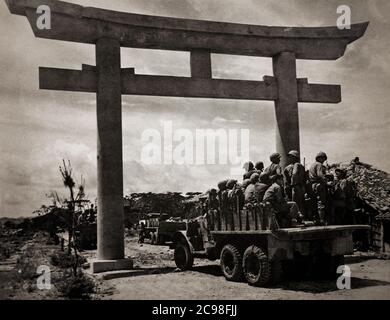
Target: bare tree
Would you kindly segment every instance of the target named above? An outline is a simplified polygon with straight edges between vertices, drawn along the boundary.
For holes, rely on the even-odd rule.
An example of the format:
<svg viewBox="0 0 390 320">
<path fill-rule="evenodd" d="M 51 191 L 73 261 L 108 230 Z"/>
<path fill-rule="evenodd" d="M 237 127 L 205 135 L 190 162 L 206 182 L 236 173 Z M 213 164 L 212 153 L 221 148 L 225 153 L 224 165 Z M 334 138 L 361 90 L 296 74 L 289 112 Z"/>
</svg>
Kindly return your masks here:
<svg viewBox="0 0 390 320">
<path fill-rule="evenodd" d="M 59 169 L 62 176 L 63 183 L 65 187 L 69 189 L 70 196 L 70 200 L 68 201 L 69 219 L 68 223 L 69 227 L 68 234 L 68 252 L 71 253 L 72 239 L 74 238 L 75 220 L 75 207 L 74 209 L 75 203 L 74 192 L 75 182 L 72 176 L 72 169 L 69 159 L 68 162 L 68 166 L 65 161 L 64 159 L 63 161 L 63 166 L 60 166 Z"/>
<path fill-rule="evenodd" d="M 75 190 L 76 184 L 73 178 L 73 171 L 69 159 L 67 165 L 64 159 L 61 167 L 60 165 L 59 169 L 61 173 L 64 186 L 69 189 L 70 199 L 71 200 L 67 201 L 69 214 L 68 231 L 69 232 L 68 239 L 68 253 L 71 254 L 73 248 L 75 258 L 75 262 L 73 265 L 73 272 L 76 277 L 79 265 L 79 257 L 78 252 L 75 241 L 75 232 L 77 224 L 76 207 L 77 203 L 79 211 L 82 205 L 82 201 L 85 197 L 85 180 L 81 175 L 81 182 L 78 187 L 78 191 L 75 197 Z"/>
</svg>

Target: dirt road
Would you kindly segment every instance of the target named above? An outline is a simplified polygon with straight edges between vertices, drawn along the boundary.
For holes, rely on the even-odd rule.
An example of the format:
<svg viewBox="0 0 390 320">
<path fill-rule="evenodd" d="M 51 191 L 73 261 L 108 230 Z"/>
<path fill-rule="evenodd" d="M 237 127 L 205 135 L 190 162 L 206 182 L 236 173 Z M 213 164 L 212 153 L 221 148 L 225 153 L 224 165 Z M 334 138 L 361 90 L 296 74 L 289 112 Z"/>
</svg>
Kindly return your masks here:
<svg viewBox="0 0 390 320">
<path fill-rule="evenodd" d="M 244 283 L 234 283 L 226 281 L 220 272 L 218 261 L 214 262 L 203 260 L 195 259 L 195 266 L 192 271 L 178 272 L 173 261 L 173 252 L 166 247 L 146 244 L 141 245 L 132 240 L 127 240 L 127 254 L 135 258 L 136 267 L 146 271 L 133 276 L 105 281 L 105 286 L 112 287 L 112 293 L 103 295 L 101 299 L 197 299 L 240 299 L 251 300 L 274 299 L 390 299 L 390 260 L 381 260 L 360 256 L 349 257 L 346 262 L 350 266 L 352 274 L 351 282 L 352 290 L 338 290 L 335 281 L 289 281 L 272 288 L 253 288 Z"/>
</svg>

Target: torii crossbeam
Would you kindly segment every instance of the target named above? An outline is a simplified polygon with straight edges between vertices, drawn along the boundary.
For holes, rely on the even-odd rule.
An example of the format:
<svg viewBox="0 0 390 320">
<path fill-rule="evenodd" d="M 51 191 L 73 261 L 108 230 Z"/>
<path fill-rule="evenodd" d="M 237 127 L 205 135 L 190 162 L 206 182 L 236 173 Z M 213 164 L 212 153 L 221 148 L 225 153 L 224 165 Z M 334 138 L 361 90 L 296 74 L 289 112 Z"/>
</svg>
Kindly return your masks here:
<svg viewBox="0 0 390 320">
<path fill-rule="evenodd" d="M 299 133 L 298 102 L 323 103 L 339 103 L 341 99 L 341 89 L 339 85 L 310 84 L 306 79 L 296 79 L 296 59 L 335 60 L 344 55 L 347 45 L 363 36 L 368 26 L 368 22 L 352 25 L 350 29 L 340 30 L 336 27 L 306 28 L 260 26 L 151 16 L 111 11 L 51 0 L 5 0 L 11 13 L 27 17 L 36 37 L 92 44 L 96 45 L 96 66 L 83 65 L 82 70 L 71 70 L 48 68 L 40 68 L 40 89 L 92 92 L 97 94 L 97 113 L 98 135 L 97 149 L 98 179 L 98 261 L 93 266 L 95 272 L 130 267 L 124 259 L 123 217 L 122 109 L 121 100 L 122 94 L 137 95 L 256 100 L 275 101 L 276 124 L 276 147 L 284 160 L 289 149 L 300 150 Z M 191 77 L 156 76 L 136 74 L 133 68 L 121 69 L 120 46 L 136 48 L 188 51 L 191 55 Z M 212 79 L 211 53 L 266 57 L 273 58 L 274 76 L 265 76 L 263 81 L 251 81 L 220 79 Z M 51 29 L 40 30 L 37 26 L 37 8 L 41 5 L 48 5 L 51 10 Z"/>
</svg>

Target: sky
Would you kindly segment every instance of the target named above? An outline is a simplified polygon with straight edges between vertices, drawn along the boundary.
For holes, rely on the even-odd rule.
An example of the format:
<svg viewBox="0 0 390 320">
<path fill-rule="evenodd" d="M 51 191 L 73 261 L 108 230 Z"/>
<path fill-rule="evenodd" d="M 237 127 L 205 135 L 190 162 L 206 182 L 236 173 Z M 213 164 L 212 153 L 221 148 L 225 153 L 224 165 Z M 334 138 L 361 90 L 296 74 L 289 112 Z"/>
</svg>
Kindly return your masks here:
<svg viewBox="0 0 390 320">
<path fill-rule="evenodd" d="M 370 25 L 364 37 L 348 46 L 345 56 L 336 61 L 297 61 L 297 76 L 307 78 L 313 83 L 338 84 L 342 86 L 342 102 L 338 104 L 299 104 L 301 151 L 309 166 L 317 152 L 323 150 L 328 154 L 329 162 L 348 161 L 356 157 L 385 171 L 390 171 L 389 135 L 390 65 L 389 57 L 390 41 L 389 27 L 390 5 L 389 0 L 284 0 L 280 1 L 262 0 L 94 0 L 76 0 L 67 2 L 133 13 L 250 24 L 282 26 L 335 26 L 337 18 L 337 7 L 342 4 L 351 6 L 352 23 L 370 21 Z M 38 90 L 38 66 L 80 69 L 82 63 L 95 65 L 94 46 L 35 38 L 26 17 L 10 15 L 4 1 L 0 1 L 0 217 L 28 216 L 42 205 L 50 202 L 45 195 L 54 190 L 66 196 L 58 168 L 63 158 L 71 160 L 77 182 L 82 174 L 86 181 L 86 192 L 92 201 L 96 196 L 96 100 L 94 94 Z M 216 186 L 217 182 L 231 176 L 230 165 L 166 165 L 148 165 L 142 161 L 141 156 L 145 143 L 141 138 L 145 130 L 157 130 L 162 133 L 165 122 L 171 122 L 174 130 L 187 129 L 194 134 L 199 129 L 250 130 L 250 160 L 263 160 L 267 166 L 269 154 L 275 151 L 275 122 L 273 102 L 123 96 L 124 193 L 128 194 L 132 192 L 203 191 Z M 136 73 L 183 76 L 190 76 L 189 53 L 122 48 L 122 67 L 135 67 Z M 217 78 L 259 80 L 265 75 L 272 75 L 272 60 L 265 58 L 219 55 L 212 55 L 213 76 Z"/>
</svg>

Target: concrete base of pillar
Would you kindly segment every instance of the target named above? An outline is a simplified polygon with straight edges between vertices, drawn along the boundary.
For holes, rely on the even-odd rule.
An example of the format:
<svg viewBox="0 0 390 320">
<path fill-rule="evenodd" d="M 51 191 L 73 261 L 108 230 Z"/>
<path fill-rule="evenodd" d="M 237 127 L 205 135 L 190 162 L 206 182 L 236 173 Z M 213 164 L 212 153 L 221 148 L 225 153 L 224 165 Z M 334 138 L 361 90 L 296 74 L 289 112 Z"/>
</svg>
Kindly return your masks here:
<svg viewBox="0 0 390 320">
<path fill-rule="evenodd" d="M 91 261 L 90 266 L 91 273 L 95 274 L 109 271 L 128 270 L 132 270 L 133 268 L 133 260 L 131 259 L 122 259 L 118 260 L 95 260 Z"/>
</svg>

